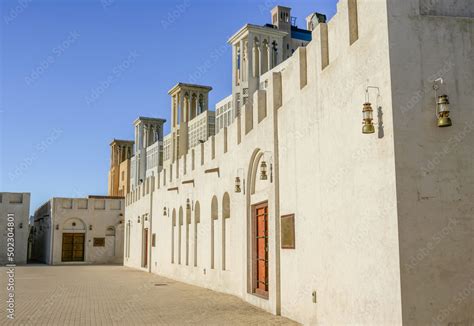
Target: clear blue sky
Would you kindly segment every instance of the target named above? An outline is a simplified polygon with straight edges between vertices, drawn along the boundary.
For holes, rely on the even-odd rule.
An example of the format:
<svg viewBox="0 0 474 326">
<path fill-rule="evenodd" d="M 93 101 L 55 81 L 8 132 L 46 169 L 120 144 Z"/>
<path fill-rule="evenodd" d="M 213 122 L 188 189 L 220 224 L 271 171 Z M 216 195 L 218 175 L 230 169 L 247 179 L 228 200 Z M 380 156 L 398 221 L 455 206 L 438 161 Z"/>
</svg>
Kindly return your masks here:
<svg viewBox="0 0 474 326">
<path fill-rule="evenodd" d="M 209 102 L 212 110 L 215 103 L 231 93 L 231 51 L 226 42 L 230 36 L 246 23 L 263 24 L 270 22 L 270 10 L 277 4 L 292 7 L 299 27 L 305 28 L 305 17 L 316 10 L 332 17 L 336 9 L 336 0 L 262 0 L 258 1 L 242 0 L 165 0 L 1 0 L 0 101 L 0 191 L 32 192 L 32 211 L 51 197 L 75 197 L 93 194 L 106 194 L 109 163 L 109 144 L 113 138 L 133 139 L 132 121 L 139 116 L 161 117 L 169 121 L 170 101 L 167 92 L 176 82 L 191 82 L 213 86 Z"/>
</svg>

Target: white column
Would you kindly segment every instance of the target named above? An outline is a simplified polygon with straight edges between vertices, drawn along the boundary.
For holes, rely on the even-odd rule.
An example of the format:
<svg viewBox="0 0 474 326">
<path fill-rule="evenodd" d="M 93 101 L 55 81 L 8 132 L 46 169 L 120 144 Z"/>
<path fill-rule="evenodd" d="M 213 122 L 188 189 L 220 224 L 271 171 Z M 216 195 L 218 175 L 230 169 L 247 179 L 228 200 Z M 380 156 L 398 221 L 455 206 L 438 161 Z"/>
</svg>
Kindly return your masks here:
<svg viewBox="0 0 474 326">
<path fill-rule="evenodd" d="M 243 79 L 243 74 L 244 64 L 243 66 L 244 60 L 243 62 L 244 41 L 242 40 L 241 39 L 239 43 L 240 51 L 240 62 L 239 79 L 240 83 L 242 83 Z"/>
<path fill-rule="evenodd" d="M 184 95 L 181 91 L 180 93 L 180 97 L 179 98 L 180 102 L 179 109 L 179 123 L 180 125 L 182 121 L 183 123 L 183 116 L 184 100 Z"/>
</svg>

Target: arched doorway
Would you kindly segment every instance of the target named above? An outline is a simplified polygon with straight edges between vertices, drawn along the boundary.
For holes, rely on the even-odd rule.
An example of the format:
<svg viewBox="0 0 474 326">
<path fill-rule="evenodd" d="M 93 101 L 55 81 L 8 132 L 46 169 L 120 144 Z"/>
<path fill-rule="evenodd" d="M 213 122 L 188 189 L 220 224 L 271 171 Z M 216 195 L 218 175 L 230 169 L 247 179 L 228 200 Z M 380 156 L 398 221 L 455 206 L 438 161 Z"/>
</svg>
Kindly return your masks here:
<svg viewBox="0 0 474 326">
<path fill-rule="evenodd" d="M 260 166 L 264 158 L 264 154 L 261 150 L 256 149 L 251 158 L 249 165 L 247 178 L 249 181 L 247 184 L 247 204 L 248 234 L 248 259 L 248 292 L 267 299 L 269 296 L 270 254 L 269 246 L 270 240 L 269 235 L 269 211 L 268 207 L 269 191 L 269 181 L 260 178 Z"/>
<path fill-rule="evenodd" d="M 64 262 L 81 262 L 85 261 L 85 241 L 86 227 L 85 223 L 81 220 L 77 218 L 73 218 L 66 221 L 63 226 L 62 231 L 62 238 L 61 261 Z"/>
</svg>

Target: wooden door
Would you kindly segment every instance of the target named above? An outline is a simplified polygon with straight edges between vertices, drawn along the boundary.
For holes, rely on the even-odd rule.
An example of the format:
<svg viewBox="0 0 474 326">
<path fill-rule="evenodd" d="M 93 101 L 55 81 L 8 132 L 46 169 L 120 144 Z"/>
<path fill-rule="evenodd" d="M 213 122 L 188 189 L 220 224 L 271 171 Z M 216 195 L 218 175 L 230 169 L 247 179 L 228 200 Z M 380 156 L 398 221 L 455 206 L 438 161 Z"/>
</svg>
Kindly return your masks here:
<svg viewBox="0 0 474 326">
<path fill-rule="evenodd" d="M 62 262 L 84 261 L 84 254 L 85 234 L 81 233 L 63 233 L 62 250 Z"/>
<path fill-rule="evenodd" d="M 143 251 L 144 255 L 143 260 L 143 267 L 148 267 L 148 229 L 144 229 L 143 235 L 144 239 L 144 246 Z"/>
<path fill-rule="evenodd" d="M 260 205 L 256 206 L 255 211 L 255 234 L 256 238 L 255 245 L 255 254 L 256 260 L 255 264 L 256 268 L 256 276 L 255 293 L 260 295 L 267 296 L 268 294 L 268 263 L 269 265 L 268 256 L 268 207 L 267 203 Z"/>
</svg>

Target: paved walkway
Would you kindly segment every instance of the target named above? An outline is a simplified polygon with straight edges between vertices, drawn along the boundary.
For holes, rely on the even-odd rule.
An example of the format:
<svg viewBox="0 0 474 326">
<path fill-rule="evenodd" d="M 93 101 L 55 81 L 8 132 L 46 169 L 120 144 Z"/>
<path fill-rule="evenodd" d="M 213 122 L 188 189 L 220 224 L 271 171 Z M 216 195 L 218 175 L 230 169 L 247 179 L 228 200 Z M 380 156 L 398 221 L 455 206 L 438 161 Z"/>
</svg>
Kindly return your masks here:
<svg viewBox="0 0 474 326">
<path fill-rule="evenodd" d="M 37 266 L 17 267 L 15 281 L 16 310 L 14 321 L 8 321 L 6 317 L 6 268 L 1 268 L 0 281 L 0 325 L 177 325 L 189 324 L 200 325 L 293 325 L 291 321 L 280 317 L 276 317 L 246 303 L 235 297 L 188 285 L 151 274 L 117 266 Z"/>
</svg>

